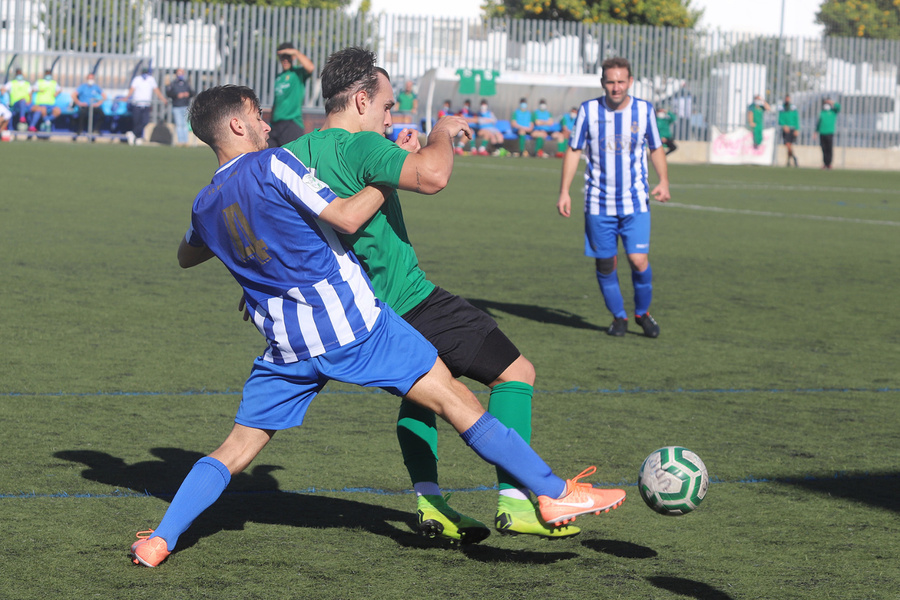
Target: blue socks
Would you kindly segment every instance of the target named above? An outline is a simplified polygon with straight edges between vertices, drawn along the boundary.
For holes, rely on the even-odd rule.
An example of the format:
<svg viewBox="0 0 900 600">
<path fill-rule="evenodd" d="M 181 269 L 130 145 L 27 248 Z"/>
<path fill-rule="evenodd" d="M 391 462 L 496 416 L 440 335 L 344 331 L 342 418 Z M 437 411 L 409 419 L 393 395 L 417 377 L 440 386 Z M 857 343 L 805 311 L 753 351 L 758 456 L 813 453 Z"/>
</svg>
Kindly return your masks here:
<svg viewBox="0 0 900 600">
<path fill-rule="evenodd" d="M 217 500 L 230 482 L 231 476 L 224 464 L 213 458 L 208 456 L 197 461 L 179 488 L 160 524 L 151 537 L 161 537 L 166 541 L 167 549 L 173 551 L 179 537 L 203 511 Z"/>
<path fill-rule="evenodd" d="M 617 270 L 615 270 L 606 276 L 598 271 L 596 273 L 601 292 L 608 310 L 612 313 L 615 318 L 628 318 L 624 308 L 624 300 L 620 289 Z"/>
<path fill-rule="evenodd" d="M 641 272 L 632 271 L 632 279 L 634 291 L 635 315 L 643 315 L 647 313 L 652 300 L 652 269 L 648 263 L 647 269 Z"/>
<path fill-rule="evenodd" d="M 565 493 L 566 482 L 554 474 L 550 468 L 522 438 L 518 433 L 502 424 L 492 415 L 486 411 L 477 422 L 459 436 L 483 459 L 493 465 L 503 468 L 519 482 L 537 495 L 544 495 L 557 499 Z"/>
</svg>

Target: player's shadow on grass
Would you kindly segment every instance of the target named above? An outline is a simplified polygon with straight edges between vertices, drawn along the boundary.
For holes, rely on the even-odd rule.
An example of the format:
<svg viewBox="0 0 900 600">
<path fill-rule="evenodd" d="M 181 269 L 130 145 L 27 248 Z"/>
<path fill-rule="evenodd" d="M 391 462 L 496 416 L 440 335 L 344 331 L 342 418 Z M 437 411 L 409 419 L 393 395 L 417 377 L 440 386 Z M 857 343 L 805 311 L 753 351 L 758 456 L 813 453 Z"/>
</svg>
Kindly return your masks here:
<svg viewBox="0 0 900 600">
<path fill-rule="evenodd" d="M 199 540 L 223 530 L 242 530 L 247 522 L 281 525 L 312 529 L 331 528 L 362 529 L 391 539 L 400 546 L 416 548 L 450 547 L 446 540 L 428 540 L 415 533 L 415 515 L 412 510 L 403 511 L 366 503 L 323 495 L 281 491 L 277 480 L 272 473 L 283 468 L 275 465 L 258 464 L 235 476 L 222 496 L 198 518 L 179 539 L 178 551 L 189 548 Z M 120 489 L 128 489 L 170 501 L 190 469 L 205 454 L 174 448 L 154 448 L 149 452 L 160 459 L 129 464 L 122 459 L 103 452 L 88 450 L 68 450 L 55 453 L 56 458 L 86 465 L 81 477 Z M 573 552 L 549 552 L 511 551 L 485 546 L 463 546 L 466 556 L 477 561 L 499 563 L 546 564 L 577 557 Z M 135 531 L 151 524 L 134 523 Z"/>
<path fill-rule="evenodd" d="M 659 588 L 667 590 L 671 592 L 701 600 L 733 600 L 731 596 L 707 584 L 692 580 L 677 577 L 655 576 L 646 578 L 651 584 Z"/>
<path fill-rule="evenodd" d="M 596 331 L 602 331 L 606 329 L 585 321 L 583 317 L 564 310 L 525 304 L 497 302 L 488 300 L 466 298 L 471 304 L 495 317 L 497 311 L 538 322 L 578 329 L 584 329 Z"/>
<path fill-rule="evenodd" d="M 893 473 L 867 473 L 863 474 L 841 473 L 833 475 L 813 476 L 798 478 L 775 478 L 778 483 L 787 484 L 830 495 L 847 499 L 900 513 L 900 472 Z"/>
<path fill-rule="evenodd" d="M 613 540 L 590 539 L 582 541 L 582 545 L 595 551 L 622 558 L 642 559 L 653 558 L 657 556 L 657 552 L 650 548 L 628 542 Z"/>
</svg>

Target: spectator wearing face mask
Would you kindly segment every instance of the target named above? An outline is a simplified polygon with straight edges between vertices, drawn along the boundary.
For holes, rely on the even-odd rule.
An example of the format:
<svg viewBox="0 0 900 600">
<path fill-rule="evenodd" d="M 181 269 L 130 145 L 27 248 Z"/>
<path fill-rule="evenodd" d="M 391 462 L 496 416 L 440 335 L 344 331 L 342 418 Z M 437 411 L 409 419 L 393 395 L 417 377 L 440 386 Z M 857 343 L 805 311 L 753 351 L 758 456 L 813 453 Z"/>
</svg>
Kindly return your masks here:
<svg viewBox="0 0 900 600">
<path fill-rule="evenodd" d="M 47 131 L 52 131 L 52 123 L 55 118 L 61 114 L 60 108 L 56 106 L 56 99 L 62 90 L 58 83 L 53 77 L 51 69 L 47 69 L 43 78 L 37 81 L 32 88 L 32 91 L 36 92 L 34 104 L 32 108 L 31 117 L 28 130 L 32 132 L 37 131 L 37 126 L 40 121 L 42 130 Z"/>
<path fill-rule="evenodd" d="M 559 130 L 552 133 L 552 139 L 557 142 L 557 147 L 556 158 L 563 158 L 567 145 L 572 132 L 573 131 L 578 109 L 577 107 L 572 107 L 569 112 L 563 115 L 559 122 Z"/>
<path fill-rule="evenodd" d="M 819 136 L 820 145 L 822 149 L 823 157 L 823 169 L 829 170 L 832 168 L 833 150 L 833 142 L 836 129 L 836 118 L 841 109 L 841 105 L 830 98 L 825 98 L 819 115 L 815 135 Z"/>
<path fill-rule="evenodd" d="M 538 108 L 533 114 L 535 128 L 531 135 L 535 140 L 535 155 L 540 158 L 550 158 L 543 152 L 543 147 L 545 140 L 552 132 L 555 129 L 556 123 L 552 115 L 548 109 L 547 103 L 545 99 L 541 99 L 538 104 Z"/>
<path fill-rule="evenodd" d="M 144 134 L 144 130 L 149 123 L 153 97 L 155 94 L 163 104 L 167 104 L 167 99 L 160 91 L 158 85 L 149 68 L 144 68 L 141 74 L 133 79 L 125 99 L 130 99 L 133 124 L 132 131 L 128 137 L 129 144 L 141 144 Z"/>
<path fill-rule="evenodd" d="M 502 147 L 504 140 L 503 135 L 496 126 L 497 120 L 490 108 L 487 100 L 482 100 L 480 104 L 478 114 L 477 145 L 476 154 L 487 156 Z"/>
<path fill-rule="evenodd" d="M 176 70 L 175 77 L 166 87 L 166 95 L 171 99 L 173 118 L 176 128 L 176 135 L 177 145 L 182 146 L 187 146 L 188 138 L 188 130 L 187 113 L 191 100 L 195 93 L 186 77 L 184 69 L 180 68 Z"/>
<path fill-rule="evenodd" d="M 753 144 L 754 148 L 758 147 L 762 144 L 763 136 L 763 129 L 764 113 L 770 110 L 770 106 L 765 101 L 761 95 L 756 95 L 752 104 L 748 105 L 747 114 L 747 124 L 753 135 Z"/>
<path fill-rule="evenodd" d="M 521 98 L 518 108 L 513 112 L 511 122 L 513 129 L 518 134 L 518 152 L 513 156 L 530 156 L 526 150 L 526 143 L 529 135 L 531 135 L 535 128 L 533 113 L 528 108 L 528 103 L 526 98 Z"/>
<path fill-rule="evenodd" d="M 661 139 L 666 148 L 665 155 L 671 154 L 677 149 L 672 132 L 672 127 L 677 117 L 674 112 L 661 107 L 656 109 L 655 113 L 656 117 L 657 125 Z"/>
<path fill-rule="evenodd" d="M 9 92 L 9 107 L 12 114 L 9 121 L 9 128 L 12 129 L 21 123 L 20 128 L 27 129 L 27 116 L 31 108 L 31 93 L 32 85 L 23 75 L 21 68 L 17 68 L 13 79 L 0 89 L 0 91 Z"/>
<path fill-rule="evenodd" d="M 78 117 L 76 135 L 81 135 L 88 131 L 92 133 L 97 133 L 103 120 L 102 104 L 106 99 L 106 95 L 97 83 L 93 73 L 88 73 L 83 83 L 78 86 L 73 96 L 73 101 L 78 110 Z"/>
</svg>

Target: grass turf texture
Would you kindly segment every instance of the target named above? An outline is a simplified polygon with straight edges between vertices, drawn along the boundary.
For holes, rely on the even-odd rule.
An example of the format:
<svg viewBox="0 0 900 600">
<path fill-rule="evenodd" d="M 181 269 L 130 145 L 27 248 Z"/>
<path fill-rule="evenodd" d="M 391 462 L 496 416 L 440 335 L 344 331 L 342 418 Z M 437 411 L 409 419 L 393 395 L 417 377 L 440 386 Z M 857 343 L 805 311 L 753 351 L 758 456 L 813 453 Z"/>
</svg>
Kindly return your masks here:
<svg viewBox="0 0 900 600">
<path fill-rule="evenodd" d="M 228 431 L 251 360 L 263 348 L 258 334 L 239 318 L 237 286 L 217 262 L 182 272 L 174 254 L 188 221 L 190 202 L 216 165 L 208 149 L 18 143 L 0 145 L 4 173 L 0 226 L 5 247 L 0 414 L 6 443 L 0 459 L 0 598 L 95 597 L 267 598 L 272 597 L 367 598 L 503 598 L 894 599 L 900 586 L 900 423 L 900 329 L 896 315 L 900 176 L 894 173 L 830 172 L 777 168 L 671 167 L 673 204 L 653 207 L 654 312 L 663 330 L 656 341 L 632 333 L 620 340 L 601 334 L 610 319 L 602 305 L 590 260 L 582 255 L 582 215 L 555 216 L 560 162 L 459 157 L 451 186 L 435 198 L 403 194 L 409 229 L 423 266 L 434 281 L 489 311 L 537 367 L 533 445 L 563 477 L 597 463 L 599 483 L 628 485 L 628 503 L 606 516 L 581 518 L 582 536 L 554 542 L 494 535 L 479 546 L 452 550 L 411 534 L 414 504 L 393 432 L 397 400 L 388 394 L 334 384 L 313 404 L 305 427 L 281 433 L 182 538 L 176 553 L 157 570 L 133 568 L 125 557 L 135 531 L 157 525 L 177 486 L 197 458 L 217 447 Z M 647 453 L 668 444 L 685 445 L 704 458 L 714 482 L 698 512 L 679 518 L 658 516 L 644 506 L 633 483 Z M 490 523 L 495 504 L 493 472 L 441 426 L 441 479 L 459 509 Z M 625 267 L 620 272 L 627 299 L 632 289 Z"/>
</svg>

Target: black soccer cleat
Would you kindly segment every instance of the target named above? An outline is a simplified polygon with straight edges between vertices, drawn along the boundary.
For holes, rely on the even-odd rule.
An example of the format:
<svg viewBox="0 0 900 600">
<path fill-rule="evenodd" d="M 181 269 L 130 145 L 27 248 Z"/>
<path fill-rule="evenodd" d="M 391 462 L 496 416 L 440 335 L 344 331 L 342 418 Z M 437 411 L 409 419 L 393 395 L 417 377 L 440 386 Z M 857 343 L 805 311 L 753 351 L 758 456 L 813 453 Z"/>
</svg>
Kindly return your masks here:
<svg viewBox="0 0 900 600">
<path fill-rule="evenodd" d="M 645 336 L 651 338 L 655 338 L 659 336 L 660 328 L 658 324 L 649 312 L 643 315 L 636 315 L 635 320 L 636 324 L 642 327 Z"/>
<path fill-rule="evenodd" d="M 615 318 L 611 324 L 608 328 L 606 332 L 607 334 L 612 336 L 621 337 L 625 335 L 627 331 L 628 326 L 628 322 L 627 318 Z"/>
</svg>

